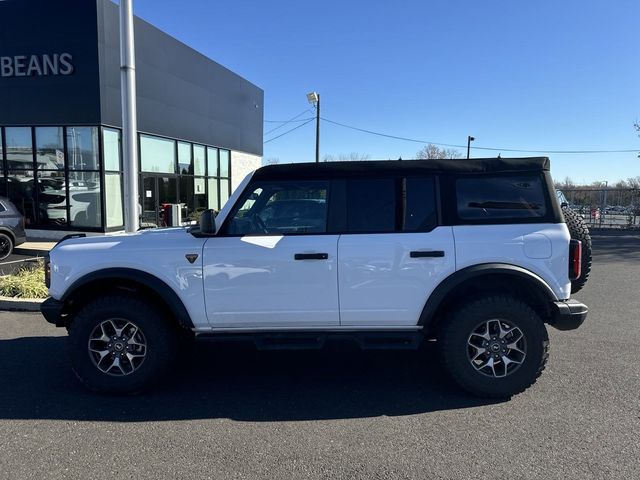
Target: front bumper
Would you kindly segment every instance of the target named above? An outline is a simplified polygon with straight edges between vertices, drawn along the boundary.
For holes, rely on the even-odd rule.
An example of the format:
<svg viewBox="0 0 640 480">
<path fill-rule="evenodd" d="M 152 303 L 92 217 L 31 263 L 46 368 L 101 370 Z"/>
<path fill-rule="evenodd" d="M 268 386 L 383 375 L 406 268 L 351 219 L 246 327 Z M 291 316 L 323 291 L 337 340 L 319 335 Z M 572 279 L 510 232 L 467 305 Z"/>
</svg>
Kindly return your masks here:
<svg viewBox="0 0 640 480">
<path fill-rule="evenodd" d="M 64 304 L 61 302 L 49 296 L 40 306 L 40 310 L 45 319 L 50 323 L 55 325 L 59 327 L 65 326 L 64 317 L 63 319 L 62 312 Z"/>
<path fill-rule="evenodd" d="M 570 330 L 577 329 L 583 323 L 587 316 L 588 311 L 588 307 L 582 303 L 570 298 L 570 300 L 553 302 L 553 317 L 550 323 L 552 326 L 559 330 Z"/>
</svg>

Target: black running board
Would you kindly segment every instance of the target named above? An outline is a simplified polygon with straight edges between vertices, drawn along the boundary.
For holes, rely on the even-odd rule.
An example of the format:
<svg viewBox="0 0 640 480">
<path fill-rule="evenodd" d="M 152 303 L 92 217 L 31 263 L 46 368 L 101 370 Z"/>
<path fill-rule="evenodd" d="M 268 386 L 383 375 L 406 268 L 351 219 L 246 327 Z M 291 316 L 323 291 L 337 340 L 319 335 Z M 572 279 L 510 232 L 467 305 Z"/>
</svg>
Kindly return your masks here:
<svg viewBox="0 0 640 480">
<path fill-rule="evenodd" d="M 207 340 L 219 342 L 246 341 L 252 341 L 259 350 L 315 350 L 322 349 L 328 341 L 340 340 L 345 341 L 354 341 L 362 350 L 413 350 L 418 348 L 424 339 L 422 331 L 365 331 L 361 332 L 353 331 L 351 332 L 248 332 L 244 333 L 214 332 L 198 333 L 196 339 L 201 340 Z"/>
</svg>

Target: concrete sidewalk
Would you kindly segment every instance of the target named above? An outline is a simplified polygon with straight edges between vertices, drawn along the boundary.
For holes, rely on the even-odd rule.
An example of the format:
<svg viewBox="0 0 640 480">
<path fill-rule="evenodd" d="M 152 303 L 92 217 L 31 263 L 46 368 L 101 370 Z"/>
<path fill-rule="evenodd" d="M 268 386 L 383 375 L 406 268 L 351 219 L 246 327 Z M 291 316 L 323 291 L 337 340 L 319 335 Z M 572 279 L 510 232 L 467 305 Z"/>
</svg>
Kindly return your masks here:
<svg viewBox="0 0 640 480">
<path fill-rule="evenodd" d="M 15 247 L 14 253 L 18 255 L 24 255 L 36 257 L 45 255 L 56 245 L 57 241 L 33 239 L 35 240 L 30 240 L 20 245 Z"/>
</svg>

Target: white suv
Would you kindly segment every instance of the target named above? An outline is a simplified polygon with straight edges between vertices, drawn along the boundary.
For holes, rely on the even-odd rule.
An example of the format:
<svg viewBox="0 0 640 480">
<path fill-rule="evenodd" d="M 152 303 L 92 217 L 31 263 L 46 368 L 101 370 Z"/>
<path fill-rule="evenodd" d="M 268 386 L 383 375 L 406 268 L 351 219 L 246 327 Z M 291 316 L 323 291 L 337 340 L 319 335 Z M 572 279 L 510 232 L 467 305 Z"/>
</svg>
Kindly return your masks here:
<svg viewBox="0 0 640 480">
<path fill-rule="evenodd" d="M 581 242 L 572 239 L 555 196 L 547 158 L 432 160 L 277 165 L 264 167 L 247 176 L 217 217 L 206 210 L 198 227 L 155 229 L 128 235 L 65 239 L 51 251 L 46 267 L 50 297 L 41 308 L 48 322 L 68 328 L 71 363 L 79 379 L 91 390 L 128 393 L 142 390 L 163 376 L 179 343 L 189 338 L 252 339 L 259 348 L 318 348 L 332 338 L 352 338 L 363 348 L 416 348 L 426 339 L 436 338 L 446 369 L 462 387 L 479 396 L 504 397 L 519 393 L 534 383 L 547 361 L 548 340 L 545 323 L 562 330 L 576 328 L 586 319 L 587 307 L 570 298 L 572 286 L 581 276 Z"/>
</svg>

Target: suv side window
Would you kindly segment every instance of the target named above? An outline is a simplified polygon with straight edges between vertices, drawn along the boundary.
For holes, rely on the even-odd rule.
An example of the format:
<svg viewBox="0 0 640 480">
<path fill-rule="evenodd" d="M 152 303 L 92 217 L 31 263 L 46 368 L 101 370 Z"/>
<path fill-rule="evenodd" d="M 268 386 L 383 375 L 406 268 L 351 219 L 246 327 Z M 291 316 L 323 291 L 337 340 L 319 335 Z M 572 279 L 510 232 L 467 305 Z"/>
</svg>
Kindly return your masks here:
<svg viewBox="0 0 640 480">
<path fill-rule="evenodd" d="M 357 179 L 347 181 L 347 229 L 349 233 L 377 233 L 430 231 L 437 226 L 437 220 L 434 177 L 408 177 L 406 178 Z"/>
<path fill-rule="evenodd" d="M 6 212 L 7 209 L 6 208 L 3 204 L 4 203 L 0 202 L 0 213 Z"/>
<path fill-rule="evenodd" d="M 547 212 L 545 193 L 540 175 L 523 175 L 499 176 L 482 176 L 457 179 L 455 184 L 457 199 L 457 207 L 458 217 L 462 220 L 488 220 L 531 219 L 546 216 Z"/>
<path fill-rule="evenodd" d="M 231 235 L 307 234 L 322 233 L 327 232 L 327 202 L 329 181 L 271 181 L 255 183 L 238 203 L 240 207 L 235 210 L 228 225 L 227 233 Z"/>
<path fill-rule="evenodd" d="M 436 227 L 438 222 L 437 217 L 435 190 L 435 183 L 433 177 L 407 177 L 404 186 L 405 196 L 405 201 L 403 231 L 410 232 L 430 231 Z"/>
<path fill-rule="evenodd" d="M 377 232 L 375 233 L 394 232 L 396 223 L 396 183 L 394 178 L 384 178 L 382 179 L 356 179 L 347 181 L 347 231 L 352 233 Z"/>
</svg>

